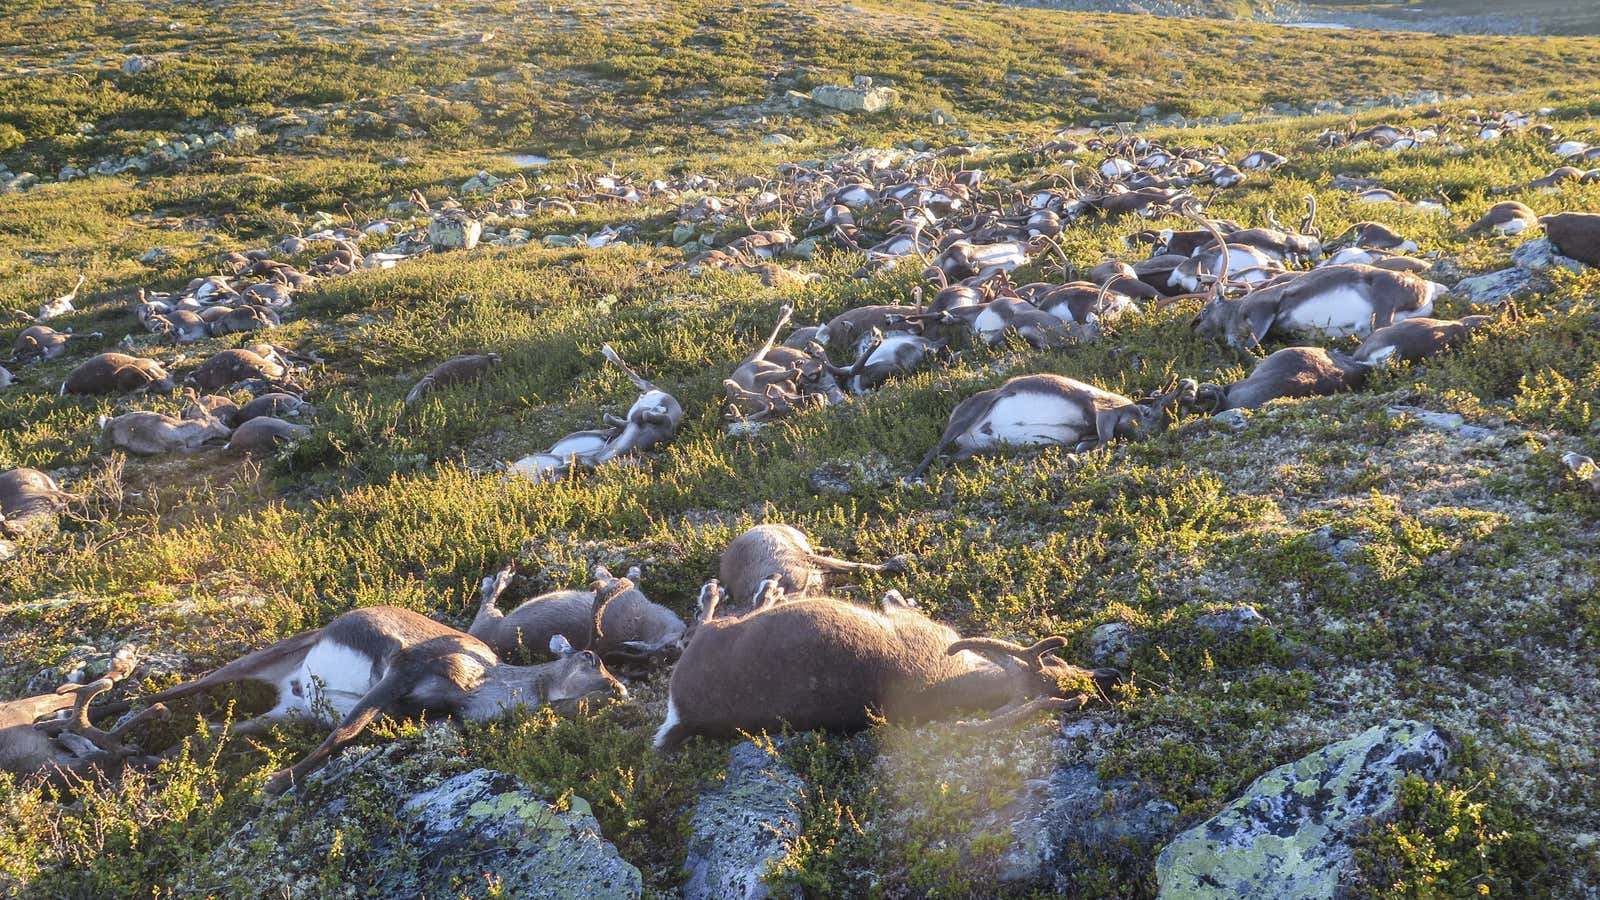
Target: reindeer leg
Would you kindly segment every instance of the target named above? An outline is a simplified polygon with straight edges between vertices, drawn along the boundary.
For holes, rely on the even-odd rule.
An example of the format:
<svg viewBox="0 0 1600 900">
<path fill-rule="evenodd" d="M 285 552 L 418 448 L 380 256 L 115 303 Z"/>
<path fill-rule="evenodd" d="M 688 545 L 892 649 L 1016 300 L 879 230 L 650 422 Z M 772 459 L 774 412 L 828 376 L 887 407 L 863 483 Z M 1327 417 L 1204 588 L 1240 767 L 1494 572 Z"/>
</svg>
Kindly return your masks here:
<svg viewBox="0 0 1600 900">
<path fill-rule="evenodd" d="M 785 592 L 778 577 L 774 576 L 768 578 L 761 583 L 752 599 L 752 611 L 758 611 L 766 609 L 781 603 L 785 596 Z"/>
<path fill-rule="evenodd" d="M 305 776 L 319 767 L 329 758 L 361 735 L 365 729 L 411 689 L 414 683 L 412 678 L 391 669 L 361 700 L 325 740 L 322 744 L 297 763 L 272 775 L 263 787 L 263 791 L 272 795 L 280 794 L 295 784 L 304 780 Z"/>
</svg>

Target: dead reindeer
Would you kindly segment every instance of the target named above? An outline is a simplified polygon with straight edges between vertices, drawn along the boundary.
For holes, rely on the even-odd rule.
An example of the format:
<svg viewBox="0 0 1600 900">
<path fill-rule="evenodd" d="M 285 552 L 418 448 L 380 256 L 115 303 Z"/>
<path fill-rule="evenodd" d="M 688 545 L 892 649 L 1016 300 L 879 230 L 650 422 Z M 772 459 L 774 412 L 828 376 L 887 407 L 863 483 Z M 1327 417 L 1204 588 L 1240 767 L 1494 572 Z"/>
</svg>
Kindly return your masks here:
<svg viewBox="0 0 1600 900">
<path fill-rule="evenodd" d="M 48 326 L 34 325 L 23 330 L 14 343 L 13 347 L 12 364 L 24 365 L 37 360 L 48 360 L 56 358 L 66 352 L 69 342 L 76 339 L 90 338 L 99 339 L 105 336 L 98 332 L 80 335 L 69 332 L 59 332 Z"/>
<path fill-rule="evenodd" d="M 905 571 L 905 560 L 897 558 L 881 564 L 858 563 L 818 553 L 813 548 L 804 532 L 791 526 L 779 524 L 762 524 L 750 528 L 731 541 L 721 555 L 719 563 L 719 583 L 725 586 L 737 602 L 749 601 L 753 605 L 758 601 L 764 584 L 774 578 L 788 600 L 808 599 L 826 595 L 826 577 L 833 575 L 852 575 L 858 573 L 896 573 Z"/>
<path fill-rule="evenodd" d="M 79 292 L 86 281 L 86 277 L 80 274 L 74 288 L 66 294 L 59 296 L 40 305 L 37 316 L 32 318 L 38 322 L 45 322 L 77 311 L 74 304 Z"/>
<path fill-rule="evenodd" d="M 915 371 L 932 358 L 944 354 L 947 348 L 945 343 L 908 332 L 895 332 L 887 336 L 874 329 L 869 338 L 869 342 L 849 368 L 837 366 L 823 358 L 824 366 L 846 390 L 858 395 L 863 394 L 892 378 Z"/>
<path fill-rule="evenodd" d="M 130 648 L 117 651 L 105 676 L 87 684 L 64 684 L 52 693 L 0 703 L 0 770 L 22 779 L 46 779 L 64 787 L 100 776 L 115 776 L 125 765 L 155 762 L 126 740 L 131 731 L 149 721 L 167 717 L 165 706 L 153 705 L 111 731 L 102 731 L 91 723 L 89 704 L 132 672 L 136 661 Z"/>
<path fill-rule="evenodd" d="M 101 353 L 85 361 L 70 372 L 60 388 L 60 395 L 84 395 L 114 393 L 144 393 L 152 390 L 168 393 L 175 389 L 175 384 L 161 365 L 154 360 L 115 352 Z"/>
<path fill-rule="evenodd" d="M 238 348 L 221 351 L 204 361 L 188 376 L 187 381 L 208 392 L 223 390 L 240 383 L 253 381 L 282 386 L 286 386 L 290 371 L 288 365 L 275 359 L 264 356 L 251 349 Z"/>
<path fill-rule="evenodd" d="M 622 459 L 654 448 L 669 441 L 675 436 L 683 416 L 682 407 L 675 398 L 635 373 L 610 345 L 602 345 L 602 354 L 622 371 L 641 392 L 624 419 L 607 413 L 604 417 L 605 428 L 575 432 L 562 438 L 547 451 L 531 454 L 505 466 L 509 472 L 541 482 L 560 477 L 578 466 L 591 467 Z"/>
<path fill-rule="evenodd" d="M 1600 267 L 1600 213 L 1581 213 L 1570 212 L 1541 217 L 1539 221 L 1544 226 L 1547 236 L 1560 254 L 1595 267 Z"/>
<path fill-rule="evenodd" d="M 251 305 L 230 308 L 217 317 L 208 321 L 209 334 L 217 337 L 238 333 L 244 333 L 278 327 L 281 323 L 281 318 L 275 310 L 262 305 Z"/>
<path fill-rule="evenodd" d="M 78 497 L 62 490 L 51 476 L 37 469 L 20 467 L 0 472 L 0 534 L 14 538 L 20 538 L 29 533 L 52 530 L 62 509 Z"/>
<path fill-rule="evenodd" d="M 238 409 L 237 424 L 242 424 L 254 418 L 268 416 L 280 419 L 315 416 L 316 408 L 298 395 L 281 392 L 271 392 L 257 396 Z"/>
<path fill-rule="evenodd" d="M 672 674 L 666 716 L 655 737 L 656 750 L 670 752 L 690 736 L 731 737 L 744 733 L 784 728 L 847 730 L 863 729 L 880 717 L 896 724 L 949 718 L 966 712 L 994 714 L 968 727 L 988 729 L 1014 723 L 1041 712 L 1078 710 L 1122 680 L 1116 670 L 1084 670 L 1052 658 L 1067 642 L 1056 636 L 1027 647 L 992 638 L 962 639 L 953 629 L 930 620 L 896 592 L 885 594 L 879 610 L 826 598 L 782 604 L 782 592 L 773 579 L 762 603 L 746 615 L 700 621 Z M 703 612 L 714 614 L 718 591 L 709 584 Z"/>
<path fill-rule="evenodd" d="M 107 442 L 113 447 L 140 456 L 164 455 L 170 453 L 189 453 L 227 441 L 232 430 L 222 421 L 209 413 L 181 418 L 150 411 L 133 411 L 115 417 L 101 416 L 98 422 Z"/>
<path fill-rule="evenodd" d="M 758 422 L 774 419 L 808 406 L 842 401 L 845 397 L 819 356 L 805 350 L 775 346 L 777 336 L 792 317 L 793 308 L 785 304 L 771 333 L 761 348 L 741 362 L 724 384 L 732 418 Z"/>
<path fill-rule="evenodd" d="M 305 439 L 311 435 L 312 429 L 308 425 L 292 422 L 266 415 L 252 417 L 238 426 L 229 437 L 223 449 L 237 453 L 272 453 L 284 446 Z"/>
<path fill-rule="evenodd" d="M 637 375 L 610 344 L 603 344 L 601 350 L 605 358 L 616 366 L 641 392 L 624 419 L 606 414 L 605 423 L 617 430 L 594 457 L 594 464 L 602 464 L 619 457 L 652 449 L 669 441 L 674 437 L 685 413 L 677 400 L 651 382 Z"/>
<path fill-rule="evenodd" d="M 999 387 L 979 392 L 956 406 L 943 434 L 908 478 L 918 481 L 941 453 L 954 446 L 953 458 L 964 459 L 981 452 L 1010 447 L 1062 446 L 1079 453 L 1102 447 L 1115 438 L 1138 439 L 1167 426 L 1179 391 L 1170 390 L 1138 402 L 1053 373 L 1014 377 Z"/>
<path fill-rule="evenodd" d="M 172 344 L 194 343 L 209 338 L 211 334 L 208 323 L 200 314 L 187 310 L 174 310 L 162 315 L 151 315 L 146 323 L 146 327 L 152 332 L 163 336 L 167 343 Z"/>
<path fill-rule="evenodd" d="M 216 394 L 200 395 L 191 388 L 185 392 L 189 403 L 180 414 L 180 418 L 188 420 L 199 420 L 213 417 L 231 430 L 239 423 L 240 407 L 232 398 Z"/>
<path fill-rule="evenodd" d="M 458 355 L 442 362 L 416 383 L 406 396 L 404 403 L 409 404 L 416 402 L 432 389 L 479 380 L 492 367 L 500 361 L 500 355 L 495 353 L 482 354 Z"/>
<path fill-rule="evenodd" d="M 1363 340 L 1352 354 L 1357 361 L 1373 367 L 1383 367 L 1395 362 L 1414 362 L 1439 354 L 1466 339 L 1470 332 L 1494 321 L 1494 316 L 1476 314 L 1456 321 L 1427 318 L 1412 318 L 1374 331 Z"/>
<path fill-rule="evenodd" d="M 1336 338 L 1350 336 L 1363 337 L 1375 330 L 1406 319 L 1428 316 L 1443 286 L 1408 273 L 1360 265 L 1342 265 L 1319 268 L 1255 291 L 1238 301 L 1219 298 L 1210 301 L 1192 323 L 1200 333 L 1242 349 L 1253 349 L 1271 334 Z"/>
<path fill-rule="evenodd" d="M 634 566 L 623 579 L 616 578 L 603 566 L 595 566 L 589 591 L 561 590 L 529 599 L 505 614 L 495 605 L 510 584 L 516 568 L 513 560 L 495 575 L 482 580 L 480 607 L 468 631 L 503 656 L 544 651 L 559 637 L 574 646 L 589 646 L 608 666 L 618 670 L 637 670 L 677 658 L 686 626 L 672 611 L 650 601 L 639 589 L 639 569 Z"/>
<path fill-rule="evenodd" d="M 844 311 L 824 323 L 816 332 L 815 342 L 826 348 L 841 347 L 858 354 L 864 350 L 873 332 L 920 331 L 916 318 L 925 311 L 916 307 L 897 305 L 869 305 Z"/>
<path fill-rule="evenodd" d="M 1538 216 L 1532 209 L 1517 201 L 1508 201 L 1495 204 L 1481 217 L 1471 225 L 1464 229 L 1463 234 L 1474 235 L 1489 233 L 1496 235 L 1516 235 L 1539 224 Z"/>
<path fill-rule="evenodd" d="M 1060 319 L 1042 310 L 1025 300 L 1012 296 L 1001 296 L 985 304 L 969 321 L 972 333 L 986 344 L 994 345 L 1014 334 L 1020 337 L 1036 350 L 1054 350 L 1065 346 L 1075 337 L 1083 336 L 1081 332 L 1077 333 Z"/>
<path fill-rule="evenodd" d="M 323 743 L 295 765 L 276 773 L 263 789 L 280 794 L 354 740 L 379 716 L 444 716 L 473 721 L 492 720 L 519 706 L 534 706 L 604 694 L 626 698 L 626 691 L 591 650 L 577 652 L 563 643 L 558 661 L 529 666 L 507 665 L 481 640 L 409 610 L 379 605 L 343 613 L 324 626 L 292 636 L 229 663 L 204 676 L 145 698 L 151 703 L 166 703 L 204 693 L 224 684 L 248 681 L 262 683 L 275 689 L 276 701 L 268 712 L 231 726 L 232 734 L 259 735 L 278 723 L 299 719 L 326 722 L 330 711 L 339 723 Z"/>
<path fill-rule="evenodd" d="M 1359 387 L 1370 370 L 1370 366 L 1341 351 L 1312 347 L 1293 347 L 1280 350 L 1261 360 L 1246 379 L 1224 386 L 1209 383 L 1185 385 L 1187 392 L 1194 394 L 1194 404 L 1214 413 L 1230 409 L 1255 409 L 1275 399 L 1332 395 Z"/>
</svg>

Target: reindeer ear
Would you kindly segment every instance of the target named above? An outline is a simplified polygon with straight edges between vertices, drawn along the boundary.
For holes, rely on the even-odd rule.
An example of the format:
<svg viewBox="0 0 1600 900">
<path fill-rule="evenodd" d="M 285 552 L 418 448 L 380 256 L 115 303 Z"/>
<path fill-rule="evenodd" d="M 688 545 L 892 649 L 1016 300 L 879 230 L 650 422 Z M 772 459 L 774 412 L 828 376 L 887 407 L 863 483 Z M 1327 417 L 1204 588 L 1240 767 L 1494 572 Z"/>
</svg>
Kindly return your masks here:
<svg viewBox="0 0 1600 900">
<path fill-rule="evenodd" d="M 558 634 L 551 637 L 549 644 L 549 648 L 551 652 L 559 657 L 564 658 L 572 655 L 575 651 L 572 645 L 564 635 Z"/>
</svg>

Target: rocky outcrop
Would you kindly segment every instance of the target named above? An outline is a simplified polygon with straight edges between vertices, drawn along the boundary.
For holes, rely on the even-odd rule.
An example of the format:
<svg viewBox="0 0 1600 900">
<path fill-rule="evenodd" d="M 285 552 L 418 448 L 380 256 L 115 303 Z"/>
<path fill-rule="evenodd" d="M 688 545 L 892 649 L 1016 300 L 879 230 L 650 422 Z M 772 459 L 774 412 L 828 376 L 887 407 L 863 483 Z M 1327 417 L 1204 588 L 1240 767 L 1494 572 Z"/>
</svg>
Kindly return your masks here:
<svg viewBox="0 0 1600 900">
<path fill-rule="evenodd" d="M 462 757 L 459 733 L 446 726 L 434 726 L 417 739 L 349 753 L 287 795 L 273 801 L 181 881 L 178 892 L 183 895 L 327 897 L 326 887 L 338 884 L 352 896 L 461 897 L 490 896 L 568 898 L 638 898 L 642 891 L 642 877 L 603 837 L 586 801 L 571 795 L 559 808 L 507 773 L 473 767 Z"/>
<path fill-rule="evenodd" d="M 898 92 L 890 87 L 874 87 L 870 77 L 857 76 L 852 87 L 821 85 L 813 88 L 810 96 L 814 102 L 827 107 L 844 111 L 875 113 L 892 107 L 898 101 Z"/>
<path fill-rule="evenodd" d="M 700 797 L 690 820 L 690 834 L 685 870 L 688 877 L 683 890 L 684 900 L 757 900 L 771 895 L 763 880 L 773 864 L 785 855 L 785 842 L 798 834 L 798 805 L 802 780 L 778 759 L 753 743 L 745 742 L 734 748 L 724 783 Z"/>
<path fill-rule="evenodd" d="M 1414 773 L 1433 780 L 1445 774 L 1455 741 L 1433 726 L 1415 721 L 1393 720 L 1261 775 L 1243 794 L 1214 817 L 1181 834 L 1160 853 L 1156 866 L 1161 898 L 1212 898 L 1238 900 L 1281 898 L 1334 898 L 1350 872 L 1354 857 L 1353 838 L 1395 811 L 1401 776 Z"/>
</svg>

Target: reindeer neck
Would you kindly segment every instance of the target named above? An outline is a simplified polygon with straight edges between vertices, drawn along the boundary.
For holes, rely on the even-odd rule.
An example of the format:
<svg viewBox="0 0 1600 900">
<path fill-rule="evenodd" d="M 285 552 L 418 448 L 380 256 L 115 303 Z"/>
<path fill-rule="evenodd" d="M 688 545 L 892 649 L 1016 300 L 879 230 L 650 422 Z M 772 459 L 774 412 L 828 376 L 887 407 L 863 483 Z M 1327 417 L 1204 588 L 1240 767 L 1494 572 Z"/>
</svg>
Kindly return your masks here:
<svg viewBox="0 0 1600 900">
<path fill-rule="evenodd" d="M 542 665 L 520 666 L 501 664 L 490 669 L 484 680 L 470 695 L 464 711 L 468 719 L 493 718 L 518 705 L 536 708 L 544 703 L 548 692 L 548 678 Z"/>
<path fill-rule="evenodd" d="M 948 709 L 965 709 L 982 710 L 998 708 L 1020 697 L 1024 689 L 1024 681 L 1018 673 L 985 661 L 978 665 L 939 683 L 937 687 L 942 705 Z"/>
</svg>

